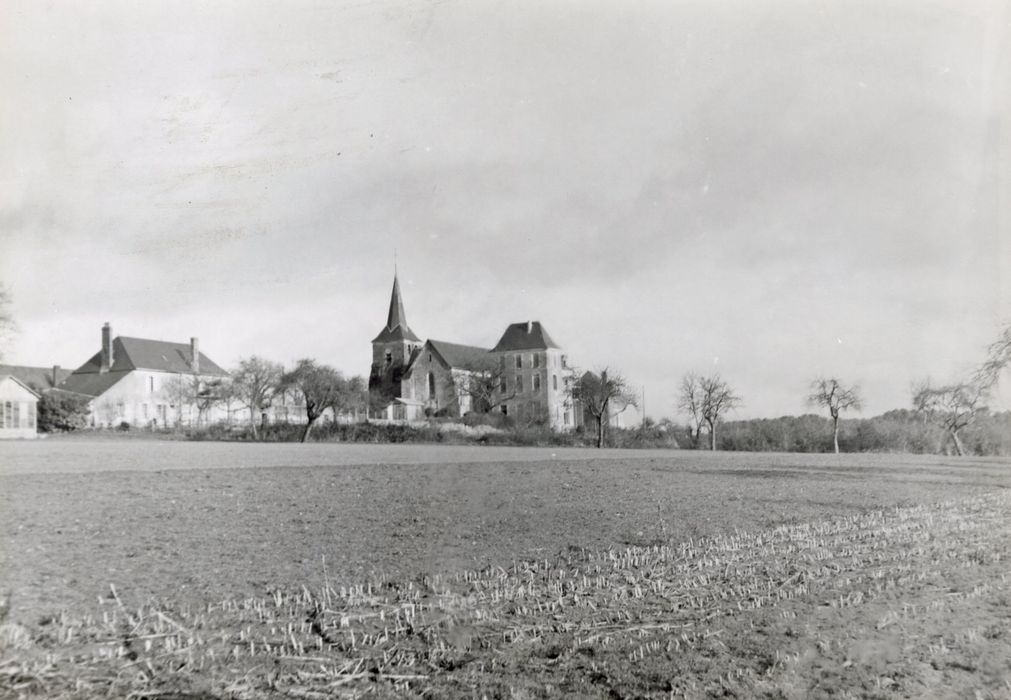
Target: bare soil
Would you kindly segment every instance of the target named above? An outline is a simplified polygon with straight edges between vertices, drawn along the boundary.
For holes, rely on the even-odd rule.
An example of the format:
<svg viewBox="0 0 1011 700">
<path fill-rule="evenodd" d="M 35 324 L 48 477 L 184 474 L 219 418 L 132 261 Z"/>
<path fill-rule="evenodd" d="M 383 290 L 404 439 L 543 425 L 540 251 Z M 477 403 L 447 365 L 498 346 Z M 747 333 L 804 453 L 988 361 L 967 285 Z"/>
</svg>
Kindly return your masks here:
<svg viewBox="0 0 1011 700">
<path fill-rule="evenodd" d="M 427 688 L 452 696 L 469 695 L 647 695 L 808 697 L 821 695 L 901 697 L 1010 695 L 1007 574 L 1009 465 L 1002 461 L 881 455 L 726 454 L 394 446 L 193 444 L 128 441 L 107 443 L 57 441 L 0 447 L 0 592 L 10 595 L 8 619 L 39 649 L 64 647 L 44 635 L 54 619 L 84 635 L 109 608 L 113 588 L 117 610 L 172 611 L 176 615 L 218 605 L 232 616 L 240 601 L 270 600 L 279 591 L 291 624 L 305 625 L 307 612 L 323 595 L 333 611 L 363 607 L 335 593 L 342 586 L 372 582 L 386 591 L 377 605 L 406 606 L 423 587 L 430 599 L 471 601 L 477 580 L 497 580 L 505 590 L 530 573 L 545 592 L 555 571 L 587 573 L 612 552 L 638 552 L 636 561 L 609 568 L 589 599 L 616 616 L 631 615 L 611 646 L 550 605 L 525 613 L 484 602 L 460 604 L 469 626 L 477 609 L 499 640 L 492 644 L 475 632 L 461 642 L 446 629 L 426 640 L 459 652 L 440 658 L 450 666 L 376 684 L 381 671 L 330 688 L 375 693 L 415 694 Z M 284 696 L 275 684 L 254 682 L 215 685 L 199 674 L 172 681 L 220 697 Z M 674 589 L 659 590 L 648 605 L 629 603 L 611 595 L 645 567 Z M 691 634 L 676 648 L 671 604 L 684 592 L 683 573 L 704 576 L 692 593 Z M 833 521 L 846 537 L 824 539 L 820 550 L 804 544 L 804 527 Z M 756 579 L 794 593 L 754 608 Z M 778 557 L 762 543 L 777 537 L 805 557 Z M 237 615 L 213 620 L 227 638 L 245 618 Z M 324 651 L 343 662 L 358 652 L 335 644 Z M 723 537 L 742 537 L 739 562 Z M 636 624 L 660 624 L 637 641 Z M 509 631 L 525 624 L 532 634 L 520 639 Z M 25 682 L 20 687 L 30 696 L 44 686 Z M 897 679 L 887 665 L 899 664 L 904 675 Z M 735 567 L 713 572 L 715 560 Z"/>
</svg>

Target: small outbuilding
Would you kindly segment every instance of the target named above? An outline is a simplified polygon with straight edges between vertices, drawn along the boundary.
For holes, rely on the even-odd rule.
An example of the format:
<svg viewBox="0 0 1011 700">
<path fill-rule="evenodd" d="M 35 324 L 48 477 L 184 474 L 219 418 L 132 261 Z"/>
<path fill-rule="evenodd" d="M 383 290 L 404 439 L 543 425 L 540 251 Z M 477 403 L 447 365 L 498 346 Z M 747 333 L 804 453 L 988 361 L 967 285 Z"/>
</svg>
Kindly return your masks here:
<svg viewBox="0 0 1011 700">
<path fill-rule="evenodd" d="M 25 438 L 34 438 L 38 437 L 37 428 L 37 403 L 40 396 L 25 384 L 9 374 L 0 375 L 0 439 Z"/>
</svg>

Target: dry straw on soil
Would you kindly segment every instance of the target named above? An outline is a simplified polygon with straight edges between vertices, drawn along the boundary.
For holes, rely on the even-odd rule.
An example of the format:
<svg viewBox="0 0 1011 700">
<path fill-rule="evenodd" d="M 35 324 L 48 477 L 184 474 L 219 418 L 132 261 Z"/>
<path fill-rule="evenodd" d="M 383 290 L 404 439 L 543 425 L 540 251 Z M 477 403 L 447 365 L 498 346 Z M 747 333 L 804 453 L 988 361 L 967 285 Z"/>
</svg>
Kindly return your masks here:
<svg viewBox="0 0 1011 700">
<path fill-rule="evenodd" d="M 602 551 L 573 550 L 553 558 L 412 581 L 376 580 L 362 586 L 274 591 L 266 597 L 216 602 L 199 609 L 173 609 L 170 601 L 133 606 L 114 588 L 93 615 L 64 614 L 32 630 L 10 623 L 1 627 L 0 687 L 14 697 L 249 698 L 279 697 L 318 698 L 372 694 L 520 696 L 668 695 L 815 696 L 833 689 L 845 696 L 920 696 L 943 688 L 989 698 L 1009 694 L 1007 556 L 1010 497 L 995 495 L 952 502 L 881 510 L 834 520 L 655 546 Z"/>
</svg>

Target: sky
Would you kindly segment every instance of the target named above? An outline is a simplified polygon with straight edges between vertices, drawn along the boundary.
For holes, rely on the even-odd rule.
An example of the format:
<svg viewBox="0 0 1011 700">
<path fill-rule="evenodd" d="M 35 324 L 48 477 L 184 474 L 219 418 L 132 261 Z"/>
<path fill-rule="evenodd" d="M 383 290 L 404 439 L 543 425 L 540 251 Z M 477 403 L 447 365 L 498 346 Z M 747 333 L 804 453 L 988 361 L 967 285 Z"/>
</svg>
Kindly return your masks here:
<svg viewBox="0 0 1011 700">
<path fill-rule="evenodd" d="M 368 374 L 372 339 L 384 325 L 396 261 L 410 327 L 421 337 L 492 347 L 510 322 L 539 320 L 579 367 L 618 370 L 643 393 L 650 417 L 674 416 L 678 385 L 685 372 L 720 373 L 744 400 L 737 417 L 768 417 L 812 411 L 805 401 L 812 378 L 831 375 L 862 386 L 866 416 L 910 405 L 910 385 L 923 378 L 949 382 L 971 372 L 1011 314 L 1011 7 L 997 0 L 785 0 L 527 3 L 468 0 L 343 2 L 183 2 L 10 2 L 0 32 L 0 282 L 9 290 L 19 331 L 3 352 L 7 363 L 76 368 L 97 351 L 104 321 L 119 335 L 186 342 L 196 335 L 205 354 L 226 367 L 253 353 L 287 363 L 311 356 L 351 374 Z M 994 407 L 1011 408 L 1006 379 Z"/>
</svg>

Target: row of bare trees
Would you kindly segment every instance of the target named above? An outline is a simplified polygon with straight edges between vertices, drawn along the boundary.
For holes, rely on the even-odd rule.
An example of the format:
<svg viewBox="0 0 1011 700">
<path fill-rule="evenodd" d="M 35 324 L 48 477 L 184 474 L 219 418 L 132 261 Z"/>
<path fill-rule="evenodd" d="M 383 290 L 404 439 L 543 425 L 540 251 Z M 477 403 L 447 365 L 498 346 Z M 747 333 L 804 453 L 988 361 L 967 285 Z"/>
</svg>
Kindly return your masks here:
<svg viewBox="0 0 1011 700">
<path fill-rule="evenodd" d="M 311 359 L 300 359 L 291 370 L 285 371 L 281 364 L 257 356 L 241 359 L 235 370 L 231 373 L 230 392 L 249 411 L 251 428 L 254 439 L 259 439 L 258 424 L 263 413 L 285 392 L 294 392 L 304 408 L 307 419 L 301 437 L 302 443 L 307 440 L 315 423 L 329 409 L 335 417 L 365 410 L 367 403 L 367 384 L 361 376 L 345 377 L 339 370 Z"/>
<path fill-rule="evenodd" d="M 263 416 L 287 394 L 294 395 L 296 405 L 304 408 L 306 419 L 301 438 L 305 443 L 318 419 L 330 409 L 335 417 L 365 410 L 367 389 L 364 379 L 359 376 L 347 378 L 339 370 L 311 359 L 300 359 L 293 368 L 286 371 L 282 364 L 257 356 L 240 359 L 228 377 L 208 382 L 197 375 L 179 374 L 166 381 L 162 390 L 179 413 L 176 423 L 181 423 L 183 408 L 189 406 L 197 409 L 197 426 L 204 425 L 212 409 L 217 406 L 224 406 L 230 417 L 233 405 L 248 411 L 250 428 L 254 439 L 259 439 Z"/>
<path fill-rule="evenodd" d="M 979 414 L 986 409 L 986 402 L 997 385 L 1002 371 L 1011 364 L 1011 324 L 1007 324 L 998 337 L 987 349 L 985 360 L 968 379 L 938 386 L 925 379 L 911 388 L 913 409 L 925 420 L 943 428 L 948 434 L 957 454 L 964 455 L 960 432 L 974 421 Z M 708 433 L 710 448 L 716 450 L 716 427 L 725 414 L 741 405 L 741 399 L 718 373 L 706 377 L 690 371 L 682 380 L 677 407 L 692 420 L 689 428 L 692 440 L 698 444 L 704 427 Z M 863 404 L 859 386 L 845 383 L 834 377 L 820 378 L 811 381 L 811 392 L 808 397 L 809 405 L 827 409 L 832 421 L 834 451 L 839 452 L 839 423 L 841 414 L 848 410 L 859 410 Z"/>
<path fill-rule="evenodd" d="M 972 423 L 980 413 L 986 409 L 986 402 L 996 387 L 1001 373 L 1011 362 L 1011 322 L 1004 327 L 998 338 L 988 346 L 985 360 L 968 379 L 934 387 L 928 379 L 919 383 L 913 387 L 913 405 L 915 410 L 927 419 L 946 430 L 958 455 L 964 455 L 964 449 L 959 432 Z"/>
</svg>

